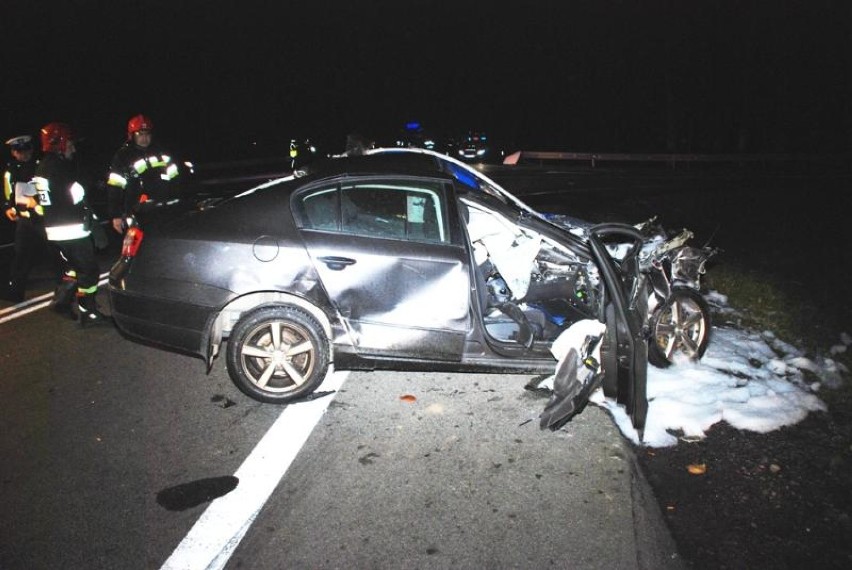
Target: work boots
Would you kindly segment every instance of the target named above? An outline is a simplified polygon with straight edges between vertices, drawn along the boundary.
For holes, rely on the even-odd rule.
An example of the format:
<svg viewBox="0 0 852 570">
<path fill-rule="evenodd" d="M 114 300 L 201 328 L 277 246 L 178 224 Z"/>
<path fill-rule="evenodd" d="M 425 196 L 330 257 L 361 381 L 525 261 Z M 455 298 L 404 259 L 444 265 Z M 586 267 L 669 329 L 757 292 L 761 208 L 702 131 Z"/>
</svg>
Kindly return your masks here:
<svg viewBox="0 0 852 570">
<path fill-rule="evenodd" d="M 62 315 L 74 318 L 72 310 L 72 304 L 76 294 L 76 281 L 72 279 L 63 279 L 59 285 L 55 288 L 54 295 L 49 306 L 54 311 Z"/>
<path fill-rule="evenodd" d="M 78 297 L 78 316 L 81 328 L 92 326 L 108 325 L 112 325 L 112 319 L 104 315 L 98 311 L 95 294 L 85 294 Z"/>
</svg>

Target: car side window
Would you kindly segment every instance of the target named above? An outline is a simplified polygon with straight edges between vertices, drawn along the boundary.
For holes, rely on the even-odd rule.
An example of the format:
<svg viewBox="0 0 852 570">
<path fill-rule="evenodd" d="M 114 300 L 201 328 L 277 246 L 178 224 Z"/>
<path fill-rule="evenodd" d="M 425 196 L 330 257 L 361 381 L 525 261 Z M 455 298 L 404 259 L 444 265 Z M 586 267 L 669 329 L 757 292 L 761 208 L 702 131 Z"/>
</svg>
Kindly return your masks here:
<svg viewBox="0 0 852 570">
<path fill-rule="evenodd" d="M 407 182 L 378 182 L 360 183 L 342 186 L 340 195 L 341 231 L 348 233 L 377 237 L 444 243 L 448 241 L 448 234 L 443 206 L 441 184 L 436 182 Z"/>
<path fill-rule="evenodd" d="M 425 181 L 371 181 L 316 189 L 299 197 L 296 202 L 295 212 L 302 228 L 326 231 L 332 231 L 374 237 L 441 243 L 449 242 L 443 184 L 439 182 Z"/>
<path fill-rule="evenodd" d="M 338 187 L 334 187 L 320 190 L 307 195 L 303 197 L 302 202 L 303 212 L 306 219 L 306 227 L 311 229 L 326 230 L 339 230 L 339 198 Z"/>
</svg>

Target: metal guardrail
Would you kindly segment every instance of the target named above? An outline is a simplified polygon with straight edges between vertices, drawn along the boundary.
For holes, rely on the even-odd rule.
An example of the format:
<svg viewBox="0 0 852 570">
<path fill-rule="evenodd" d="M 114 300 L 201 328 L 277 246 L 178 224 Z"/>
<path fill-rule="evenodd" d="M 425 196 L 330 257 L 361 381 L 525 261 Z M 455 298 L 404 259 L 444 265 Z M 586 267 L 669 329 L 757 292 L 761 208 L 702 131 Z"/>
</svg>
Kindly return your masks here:
<svg viewBox="0 0 852 570">
<path fill-rule="evenodd" d="M 567 152 L 553 151 L 517 151 L 506 156 L 503 161 L 503 165 L 516 165 L 524 161 L 544 161 L 587 162 L 594 168 L 600 162 L 651 162 L 668 163 L 673 167 L 679 163 L 748 163 L 791 162 L 805 163 L 820 162 L 840 163 L 852 160 L 852 154 L 848 153 L 829 155 L 809 155 L 789 153 L 771 154 L 667 154 L 615 153 Z"/>
</svg>

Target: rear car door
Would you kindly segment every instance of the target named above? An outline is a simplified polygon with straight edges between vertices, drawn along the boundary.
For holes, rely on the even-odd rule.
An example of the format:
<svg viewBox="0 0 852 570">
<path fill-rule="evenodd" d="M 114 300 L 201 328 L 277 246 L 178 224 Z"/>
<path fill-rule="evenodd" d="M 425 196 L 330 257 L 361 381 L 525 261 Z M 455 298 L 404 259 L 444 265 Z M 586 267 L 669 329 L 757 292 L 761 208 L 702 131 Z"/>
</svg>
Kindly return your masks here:
<svg viewBox="0 0 852 570">
<path fill-rule="evenodd" d="M 451 239 L 447 199 L 450 189 L 446 181 L 402 178 L 371 178 L 315 187 L 294 197 L 293 208 L 305 245 L 325 289 L 349 333 L 356 350 L 362 355 L 454 361 L 460 361 L 469 325 L 470 283 L 466 248 Z"/>
</svg>

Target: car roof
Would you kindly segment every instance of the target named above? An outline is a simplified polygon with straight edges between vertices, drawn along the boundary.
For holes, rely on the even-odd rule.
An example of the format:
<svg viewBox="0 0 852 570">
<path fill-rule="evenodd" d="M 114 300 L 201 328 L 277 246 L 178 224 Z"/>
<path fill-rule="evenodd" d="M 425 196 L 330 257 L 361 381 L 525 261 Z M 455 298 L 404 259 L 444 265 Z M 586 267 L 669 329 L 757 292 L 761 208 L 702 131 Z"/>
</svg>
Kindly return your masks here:
<svg viewBox="0 0 852 570">
<path fill-rule="evenodd" d="M 452 178 L 443 172 L 435 159 L 428 155 L 408 153 L 387 153 L 366 155 L 348 156 L 344 155 L 315 161 L 306 166 L 304 170 L 309 179 L 321 179 L 346 175 L 361 176 L 374 174 L 379 175 L 389 175 L 424 176 L 444 178 Z"/>
</svg>

